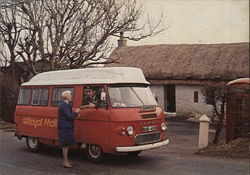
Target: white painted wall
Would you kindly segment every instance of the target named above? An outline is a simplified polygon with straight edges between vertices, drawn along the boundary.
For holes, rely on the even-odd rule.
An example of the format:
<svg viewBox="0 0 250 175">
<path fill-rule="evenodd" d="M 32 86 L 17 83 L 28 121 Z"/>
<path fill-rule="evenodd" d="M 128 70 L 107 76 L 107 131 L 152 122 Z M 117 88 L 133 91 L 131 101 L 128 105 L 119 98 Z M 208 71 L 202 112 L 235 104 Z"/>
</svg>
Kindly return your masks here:
<svg viewBox="0 0 250 175">
<path fill-rule="evenodd" d="M 177 114 L 187 116 L 185 117 L 193 116 L 197 118 L 199 118 L 201 115 L 206 114 L 209 116 L 212 115 L 212 105 L 208 105 L 206 104 L 204 96 L 202 94 L 202 86 L 180 85 L 176 85 L 176 110 Z M 198 103 L 194 103 L 194 91 L 198 91 Z"/>
<path fill-rule="evenodd" d="M 161 110 L 164 110 L 164 86 L 162 85 L 151 85 L 150 88 L 153 94 L 153 95 L 158 97 L 158 102 L 159 106 L 163 109 Z"/>
<path fill-rule="evenodd" d="M 182 115 L 186 117 L 194 117 L 198 118 L 205 114 L 209 116 L 212 115 L 212 109 L 213 109 L 212 105 L 207 105 L 205 101 L 205 99 L 202 93 L 202 86 L 188 85 L 176 85 L 176 112 L 178 115 Z M 158 97 L 158 103 L 160 107 L 164 110 L 164 85 L 151 85 L 150 88 L 153 94 L 154 95 Z M 198 91 L 198 103 L 194 103 L 194 91 Z M 165 93 L 165 98 L 167 97 Z"/>
</svg>

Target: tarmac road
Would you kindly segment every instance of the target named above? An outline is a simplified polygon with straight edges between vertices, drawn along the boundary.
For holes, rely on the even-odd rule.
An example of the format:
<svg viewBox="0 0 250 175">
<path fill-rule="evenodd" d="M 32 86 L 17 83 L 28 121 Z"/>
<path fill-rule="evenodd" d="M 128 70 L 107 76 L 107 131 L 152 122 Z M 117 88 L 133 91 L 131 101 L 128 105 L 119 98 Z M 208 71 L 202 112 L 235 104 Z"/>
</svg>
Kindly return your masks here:
<svg viewBox="0 0 250 175">
<path fill-rule="evenodd" d="M 78 150 L 71 150 L 69 157 L 75 164 L 74 168 L 70 169 L 66 169 L 61 166 L 62 161 L 61 150 L 54 148 L 45 148 L 39 153 L 32 153 L 27 150 L 25 140 L 20 141 L 15 137 L 13 137 L 13 133 L 9 132 L 0 131 L 0 175 L 45 175 L 66 174 L 71 175 L 80 174 L 93 175 L 91 174 L 104 175 L 121 175 L 125 174 L 134 175 L 249 175 L 249 160 L 245 159 L 233 159 L 213 157 L 207 157 L 192 155 L 196 150 L 198 134 L 198 124 L 179 122 L 169 122 L 170 144 L 160 148 L 142 152 L 139 157 L 117 156 L 108 155 L 102 163 L 93 163 L 88 161 L 84 153 Z"/>
</svg>

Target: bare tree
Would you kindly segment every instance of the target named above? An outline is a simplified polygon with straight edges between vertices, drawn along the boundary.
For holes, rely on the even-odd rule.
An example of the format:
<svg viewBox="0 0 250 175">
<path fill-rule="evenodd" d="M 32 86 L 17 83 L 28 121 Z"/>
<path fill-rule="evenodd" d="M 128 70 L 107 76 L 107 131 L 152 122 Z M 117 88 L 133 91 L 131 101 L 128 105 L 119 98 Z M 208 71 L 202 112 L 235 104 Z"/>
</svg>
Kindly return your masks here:
<svg viewBox="0 0 250 175">
<path fill-rule="evenodd" d="M 214 126 L 216 130 L 215 135 L 213 142 L 216 144 L 218 143 L 219 137 L 222 130 L 226 112 L 225 110 L 225 106 L 227 98 L 227 86 L 223 85 L 212 85 L 214 86 L 209 86 L 205 87 L 203 93 L 208 103 L 212 105 L 214 114 L 212 117 L 212 123 Z"/>
<path fill-rule="evenodd" d="M 135 0 L 48 0 L 32 1 L 25 0 L 21 1 L 12 1 L 12 6 L 15 5 L 15 14 L 13 10 L 13 19 L 15 24 L 11 29 L 16 31 L 13 43 L 18 54 L 26 64 L 33 74 L 37 74 L 36 66 L 38 59 L 46 64 L 46 68 L 50 70 L 85 67 L 91 64 L 109 63 L 117 60 L 107 60 L 106 55 L 110 50 L 110 41 L 113 36 L 118 36 L 120 32 L 126 32 L 127 36 L 125 38 L 138 41 L 147 37 L 155 35 L 164 29 L 159 29 L 159 24 L 161 23 L 162 17 L 153 26 L 148 19 L 143 25 L 138 25 L 138 21 L 142 16 L 142 6 Z M 22 22 L 17 20 L 18 16 L 22 16 Z M 10 8 L 6 7 L 3 11 L 6 11 Z M 6 36 L 6 32 L 1 34 Z M 20 31 L 24 32 L 20 35 Z"/>
<path fill-rule="evenodd" d="M 6 67 L 8 64 L 8 59 L 6 59 L 6 54 L 4 46 L 4 42 L 0 39 L 0 71 L 2 67 Z"/>
<path fill-rule="evenodd" d="M 15 63 L 18 58 L 18 56 L 15 49 L 17 45 L 20 36 L 21 30 L 21 28 L 17 25 L 22 21 L 17 17 L 17 13 L 15 7 L 16 6 L 9 6 L 9 4 L 5 2 L 1 2 L 0 15 L 0 35 L 2 39 L 1 44 L 0 52 L 0 56 L 4 65 L 5 66 L 9 65 L 11 69 L 12 79 L 14 82 L 15 78 Z"/>
</svg>

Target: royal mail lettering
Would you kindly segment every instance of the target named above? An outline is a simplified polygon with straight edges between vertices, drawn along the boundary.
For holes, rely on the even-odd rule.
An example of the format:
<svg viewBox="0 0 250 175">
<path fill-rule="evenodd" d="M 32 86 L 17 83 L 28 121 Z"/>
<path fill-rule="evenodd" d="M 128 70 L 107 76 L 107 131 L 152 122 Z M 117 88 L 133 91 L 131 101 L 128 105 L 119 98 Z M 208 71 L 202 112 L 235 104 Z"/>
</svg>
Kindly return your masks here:
<svg viewBox="0 0 250 175">
<path fill-rule="evenodd" d="M 25 125 L 31 126 L 35 128 L 42 127 L 50 127 L 52 128 L 57 127 L 57 119 L 52 119 L 44 118 L 36 119 L 29 117 L 25 117 L 22 119 L 22 123 Z"/>
</svg>

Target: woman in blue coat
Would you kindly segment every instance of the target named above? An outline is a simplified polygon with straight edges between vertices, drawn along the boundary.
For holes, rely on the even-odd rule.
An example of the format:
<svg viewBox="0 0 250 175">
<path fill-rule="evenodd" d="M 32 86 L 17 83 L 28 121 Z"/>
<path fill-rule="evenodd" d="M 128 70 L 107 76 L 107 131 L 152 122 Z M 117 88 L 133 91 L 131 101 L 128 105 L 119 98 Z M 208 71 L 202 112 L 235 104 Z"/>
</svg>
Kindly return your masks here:
<svg viewBox="0 0 250 175">
<path fill-rule="evenodd" d="M 59 102 L 58 115 L 58 134 L 60 146 L 62 147 L 63 157 L 63 166 L 67 168 L 71 168 L 72 166 L 73 165 L 69 163 L 68 158 L 68 152 L 69 146 L 71 146 L 75 144 L 74 131 L 74 119 L 80 116 L 79 115 L 80 110 L 78 107 L 75 112 L 72 112 L 72 107 L 69 103 L 71 100 L 72 102 L 72 95 L 71 91 L 65 91 L 61 94 L 63 100 L 60 104 Z"/>
</svg>

